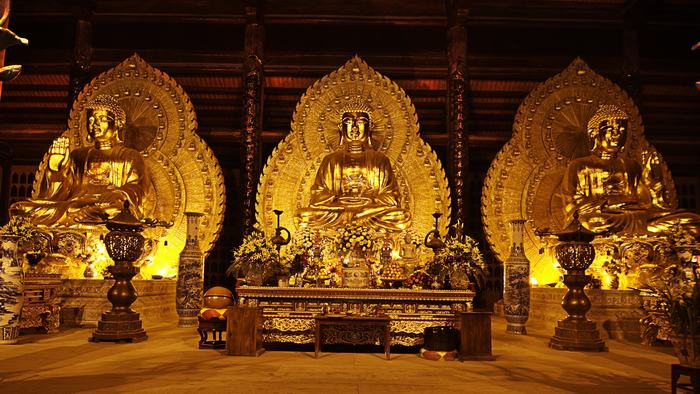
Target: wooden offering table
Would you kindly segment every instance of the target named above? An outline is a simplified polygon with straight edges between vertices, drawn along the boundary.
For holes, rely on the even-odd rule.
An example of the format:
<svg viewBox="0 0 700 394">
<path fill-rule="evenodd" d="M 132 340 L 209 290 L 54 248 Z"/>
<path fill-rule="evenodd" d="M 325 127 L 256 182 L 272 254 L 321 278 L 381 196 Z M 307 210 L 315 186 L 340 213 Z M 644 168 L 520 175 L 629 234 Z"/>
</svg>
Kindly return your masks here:
<svg viewBox="0 0 700 394">
<path fill-rule="evenodd" d="M 390 327 L 391 343 L 409 346 L 416 346 L 422 344 L 422 335 L 425 327 L 442 326 L 454 326 L 456 321 L 455 312 L 470 311 L 474 292 L 467 290 L 430 290 L 384 289 L 322 288 L 290 288 L 241 286 L 237 289 L 240 305 L 261 308 L 263 317 L 263 342 L 309 344 L 315 342 L 316 317 L 326 311 L 332 314 L 362 316 L 387 315 L 390 319 Z"/>
<path fill-rule="evenodd" d="M 318 358 L 320 351 L 322 327 L 326 326 L 332 329 L 335 334 L 330 337 L 335 339 L 333 343 L 360 344 L 365 343 L 372 340 L 375 332 L 367 327 L 372 328 L 381 328 L 383 334 L 384 352 L 388 361 L 390 358 L 390 346 L 391 342 L 390 327 L 391 319 L 387 316 L 358 316 L 336 315 L 320 315 L 315 317 L 315 358 Z M 339 326 L 351 329 L 351 331 L 336 330 Z"/>
</svg>

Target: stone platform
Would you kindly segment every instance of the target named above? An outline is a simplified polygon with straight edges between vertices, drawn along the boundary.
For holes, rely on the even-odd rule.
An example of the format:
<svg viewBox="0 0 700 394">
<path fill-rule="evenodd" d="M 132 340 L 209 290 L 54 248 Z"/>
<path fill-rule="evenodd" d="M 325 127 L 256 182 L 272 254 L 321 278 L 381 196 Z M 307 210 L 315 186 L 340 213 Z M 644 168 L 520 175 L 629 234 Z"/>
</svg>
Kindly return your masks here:
<svg viewBox="0 0 700 394">
<path fill-rule="evenodd" d="M 60 292 L 61 302 L 61 325 L 68 327 L 96 327 L 102 313 L 111 309 L 111 305 L 107 299 L 107 292 L 114 282 L 113 280 L 91 279 L 63 279 Z M 176 281 L 172 280 L 132 280 L 138 295 L 136 302 L 132 305 L 132 309 L 141 314 L 141 319 L 146 326 L 162 322 L 174 322 L 178 320 L 175 308 Z"/>
<path fill-rule="evenodd" d="M 643 315 L 641 308 L 642 304 L 642 299 L 637 291 L 631 290 L 616 290 L 586 289 L 585 291 L 592 304 L 591 310 L 587 313 L 587 317 L 596 323 L 603 339 L 608 338 L 618 340 L 624 340 L 632 342 L 641 342 L 639 320 Z M 531 298 L 530 315 L 527 325 L 540 328 L 554 332 L 558 320 L 564 319 L 567 315 L 561 306 L 561 301 L 567 290 L 567 288 L 534 287 L 531 290 Z"/>
</svg>

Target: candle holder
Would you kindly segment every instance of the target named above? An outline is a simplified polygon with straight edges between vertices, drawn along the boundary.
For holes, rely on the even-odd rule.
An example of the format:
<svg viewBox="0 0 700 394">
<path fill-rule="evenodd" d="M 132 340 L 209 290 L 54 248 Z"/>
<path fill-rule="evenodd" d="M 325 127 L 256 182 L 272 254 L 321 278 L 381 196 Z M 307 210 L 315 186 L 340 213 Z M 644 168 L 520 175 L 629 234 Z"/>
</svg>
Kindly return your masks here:
<svg viewBox="0 0 700 394">
<path fill-rule="evenodd" d="M 280 226 L 280 217 L 283 212 L 284 211 L 275 209 L 273 212 L 277 218 L 277 226 L 275 230 L 275 235 L 271 238 L 271 242 L 276 245 L 278 253 L 280 250 L 281 246 L 289 244 L 291 239 L 291 235 L 289 231 L 285 228 Z M 286 233 L 286 237 L 281 234 Z"/>
<path fill-rule="evenodd" d="M 425 237 L 424 241 L 424 245 L 432 250 L 434 254 L 438 254 L 436 253 L 445 246 L 445 245 L 440 236 L 439 227 L 439 219 L 442 215 L 442 213 L 436 212 L 432 215 L 435 219 L 435 225 L 434 229 L 428 232 Z"/>
</svg>

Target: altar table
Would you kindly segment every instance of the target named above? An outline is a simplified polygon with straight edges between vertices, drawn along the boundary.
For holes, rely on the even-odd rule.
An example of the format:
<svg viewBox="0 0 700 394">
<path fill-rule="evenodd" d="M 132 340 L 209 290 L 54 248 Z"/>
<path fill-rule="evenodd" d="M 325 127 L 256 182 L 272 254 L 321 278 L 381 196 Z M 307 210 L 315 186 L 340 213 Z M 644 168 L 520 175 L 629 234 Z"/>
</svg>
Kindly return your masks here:
<svg viewBox="0 0 700 394">
<path fill-rule="evenodd" d="M 340 326 L 353 329 L 360 328 L 359 335 L 339 335 L 340 342 L 350 344 L 363 343 L 363 340 L 371 340 L 371 330 L 366 330 L 365 327 L 378 327 L 382 329 L 383 335 L 384 352 L 388 361 L 390 358 L 390 347 L 391 343 L 390 326 L 391 319 L 387 316 L 354 316 L 332 315 L 320 315 L 315 317 L 315 358 L 317 358 L 320 352 L 321 340 L 321 333 L 323 326 L 333 327 Z"/>
<path fill-rule="evenodd" d="M 474 292 L 469 290 L 430 290 L 384 289 L 321 288 L 269 287 L 241 286 L 237 290 L 240 305 L 258 307 L 263 311 L 263 342 L 307 344 L 315 343 L 315 317 L 326 312 L 337 314 L 366 315 L 386 314 L 391 320 L 390 325 L 391 343 L 409 346 L 417 346 L 422 344 L 422 335 L 425 327 L 442 326 L 454 326 L 456 321 L 455 313 L 471 310 Z"/>
</svg>

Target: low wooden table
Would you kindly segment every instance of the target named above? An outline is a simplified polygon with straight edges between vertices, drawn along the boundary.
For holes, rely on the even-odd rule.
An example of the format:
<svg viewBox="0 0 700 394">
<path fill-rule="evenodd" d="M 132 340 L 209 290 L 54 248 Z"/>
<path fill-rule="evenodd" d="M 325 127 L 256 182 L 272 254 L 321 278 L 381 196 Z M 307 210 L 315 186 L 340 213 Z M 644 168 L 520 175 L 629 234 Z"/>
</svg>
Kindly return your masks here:
<svg viewBox="0 0 700 394">
<path fill-rule="evenodd" d="M 700 391 L 700 368 L 695 368 L 678 364 L 671 364 L 672 382 L 672 394 L 677 394 L 677 387 L 692 392 L 696 392 Z M 690 384 L 678 384 L 677 382 L 681 375 L 690 376 Z"/>
<path fill-rule="evenodd" d="M 199 349 L 224 349 L 226 346 L 226 341 L 222 339 L 222 333 L 226 333 L 227 324 L 227 320 L 217 319 L 219 318 L 209 319 L 205 319 L 198 315 L 198 326 L 197 330 L 200 335 Z M 209 341 L 209 333 L 211 333 L 212 338 Z"/>
<path fill-rule="evenodd" d="M 323 326 L 334 327 L 334 326 L 353 327 L 382 327 L 384 336 L 384 352 L 388 361 L 390 358 L 390 349 L 391 341 L 390 328 L 391 318 L 387 316 L 356 316 L 334 315 L 317 315 L 315 318 L 315 356 L 317 359 L 320 352 L 321 338 L 321 331 Z M 358 344 L 364 343 L 368 332 L 363 330 L 356 335 L 344 336 L 336 338 L 336 343 Z"/>
</svg>

